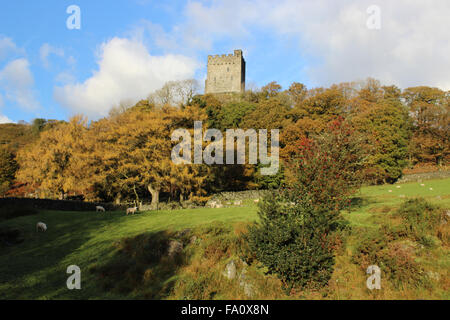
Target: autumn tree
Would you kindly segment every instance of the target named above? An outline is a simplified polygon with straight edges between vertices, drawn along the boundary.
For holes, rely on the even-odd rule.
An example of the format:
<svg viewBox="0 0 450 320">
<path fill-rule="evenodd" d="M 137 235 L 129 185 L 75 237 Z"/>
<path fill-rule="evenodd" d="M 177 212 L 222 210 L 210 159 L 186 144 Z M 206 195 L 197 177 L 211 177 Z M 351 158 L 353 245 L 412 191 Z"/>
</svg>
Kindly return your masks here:
<svg viewBox="0 0 450 320">
<path fill-rule="evenodd" d="M 343 111 L 346 104 L 346 100 L 342 92 L 341 88 L 335 85 L 328 89 L 322 88 L 318 88 L 307 90 L 304 85 L 297 83 L 293 83 L 289 89 L 288 94 L 293 100 L 293 107 L 289 112 L 287 116 L 291 121 L 281 133 L 280 141 L 281 147 L 281 158 L 288 159 L 293 156 L 296 151 L 296 145 L 302 138 L 309 137 L 323 133 L 330 121 L 343 114 Z"/>
<path fill-rule="evenodd" d="M 280 93 L 282 88 L 276 81 L 273 81 L 269 83 L 261 88 L 261 93 L 267 98 L 273 97 Z"/>
<path fill-rule="evenodd" d="M 299 106 L 303 102 L 307 95 L 308 91 L 305 85 L 301 83 L 293 82 L 287 91 L 287 93 L 292 100 L 292 104 L 295 108 L 295 106 Z"/>
<path fill-rule="evenodd" d="M 17 179 L 22 182 L 39 185 L 42 190 L 47 192 L 52 196 L 59 196 L 60 199 L 64 199 L 66 194 L 71 191 L 81 191 L 86 187 L 79 181 L 84 181 L 83 177 L 86 173 L 85 169 L 78 167 L 75 155 L 86 152 L 81 143 L 84 134 L 87 129 L 86 124 L 86 120 L 79 116 L 75 116 L 67 123 L 59 124 L 48 130 L 42 132 L 39 139 L 35 144 L 29 145 L 19 151 L 17 157 L 20 169 L 17 173 Z"/>
<path fill-rule="evenodd" d="M 327 123 L 336 117 L 341 115 L 346 102 L 342 92 L 336 85 L 326 89 L 320 88 L 312 89 L 308 91 L 308 96 L 299 104 L 294 108 L 296 119 L 310 118 L 312 120 L 318 120 L 325 125 L 320 131 L 323 131 Z"/>
<path fill-rule="evenodd" d="M 284 96 L 275 96 L 261 101 L 243 117 L 241 124 L 241 128 L 266 129 L 268 130 L 273 129 L 283 129 L 292 123 L 289 117 L 290 111 L 289 100 Z"/>
<path fill-rule="evenodd" d="M 147 109 L 138 104 L 138 105 L 117 116 L 93 124 L 92 131 L 95 135 L 98 147 L 97 152 L 102 158 L 102 168 L 96 174 L 98 180 L 108 182 L 107 186 L 103 185 L 103 188 L 114 188 L 107 193 L 120 195 L 120 190 L 125 188 L 134 195 L 135 200 L 139 202 L 139 190 L 145 188 L 151 195 L 153 207 L 158 206 L 161 191 L 170 192 L 177 189 L 180 197 L 189 196 L 196 192 L 201 192 L 201 188 L 204 178 L 200 166 L 193 165 L 187 169 L 173 163 L 171 157 L 171 152 L 173 144 L 171 140 L 171 131 L 180 128 L 193 127 L 194 120 L 202 120 L 206 117 L 197 109 L 190 107 L 183 110 L 167 106 L 162 108 L 151 107 Z"/>
<path fill-rule="evenodd" d="M 370 155 L 366 159 L 367 174 L 366 178 L 375 183 L 379 183 L 394 182 L 401 177 L 403 169 L 406 167 L 408 156 L 408 143 L 410 134 L 408 112 L 404 105 L 396 98 L 391 98 L 385 99 L 381 97 L 377 100 L 373 100 L 373 96 L 369 96 L 366 91 L 363 96 L 369 100 L 365 100 L 360 97 L 352 100 L 351 105 L 351 111 L 349 116 L 353 125 L 357 131 L 365 136 L 365 143 L 363 147 Z"/>
<path fill-rule="evenodd" d="M 0 194 L 2 194 L 8 190 L 13 182 L 15 178 L 15 174 L 18 168 L 15 158 L 14 154 L 8 150 L 4 147 L 0 147 Z"/>
</svg>

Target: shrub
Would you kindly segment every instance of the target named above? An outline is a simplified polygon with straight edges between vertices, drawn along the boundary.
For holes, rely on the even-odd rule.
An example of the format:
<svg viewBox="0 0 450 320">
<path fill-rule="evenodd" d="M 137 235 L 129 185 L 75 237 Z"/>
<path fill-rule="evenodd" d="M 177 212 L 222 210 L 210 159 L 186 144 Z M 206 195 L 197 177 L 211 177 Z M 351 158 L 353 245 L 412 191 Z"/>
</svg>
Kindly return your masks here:
<svg viewBox="0 0 450 320">
<path fill-rule="evenodd" d="M 401 238 L 393 236 L 392 229 L 383 226 L 379 229 L 370 231 L 367 235 L 363 236 L 352 257 L 352 262 L 360 266 L 364 273 L 370 265 L 375 265 L 379 266 L 385 276 L 389 278 L 396 287 L 404 284 L 417 286 L 424 283 L 423 270 L 415 260 L 413 249 L 410 245 L 396 241 Z"/>
<path fill-rule="evenodd" d="M 328 235 L 323 225 L 324 216 L 311 209 L 297 212 L 298 208 L 290 212 L 287 208 L 279 205 L 279 201 L 275 195 L 268 195 L 263 201 L 260 212 L 262 222 L 249 227 L 249 232 L 247 240 L 249 249 L 255 256 L 268 270 L 269 274 L 277 274 L 284 284 L 288 292 L 295 286 L 317 288 L 327 284 L 332 274 L 334 263 L 334 257 Z"/>
<path fill-rule="evenodd" d="M 369 265 L 376 265 L 380 263 L 379 255 L 382 250 L 388 246 L 388 240 L 383 231 L 376 229 L 378 230 L 370 230 L 367 234 L 363 236 L 355 250 L 356 251 L 352 256 L 352 262 L 360 266 L 365 271 Z"/>
<path fill-rule="evenodd" d="M 117 251 L 114 256 L 107 264 L 90 269 L 90 272 L 96 274 L 101 287 L 105 290 L 115 292 L 122 294 L 127 294 L 134 292 L 141 294 L 144 298 L 157 299 L 166 296 L 168 293 L 167 281 L 174 275 L 177 269 L 185 263 L 184 253 L 170 255 L 169 250 L 169 243 L 175 234 L 167 232 L 159 232 L 151 234 L 142 234 L 132 238 L 125 238 L 113 244 Z"/>
<path fill-rule="evenodd" d="M 180 280 L 176 285 L 174 289 L 177 293 L 187 300 L 208 300 L 213 298 L 216 292 L 217 287 L 213 286 L 214 280 L 213 274 L 210 272 L 206 272 L 201 274 L 194 278 L 186 277 Z"/>
<path fill-rule="evenodd" d="M 199 228 L 198 232 L 200 237 L 202 238 L 201 244 L 202 252 L 202 256 L 207 259 L 217 262 L 225 257 L 229 257 L 235 253 L 237 253 L 241 250 L 242 242 L 241 236 L 233 233 L 233 228 L 221 222 L 214 222 L 207 226 Z"/>
<path fill-rule="evenodd" d="M 430 241 L 429 235 L 436 235 L 439 226 L 443 218 L 443 215 L 440 209 L 421 198 L 416 199 L 411 199 L 404 202 L 401 207 L 397 210 L 396 214 L 402 218 L 404 222 L 404 229 L 407 234 L 424 245 L 428 246 L 433 244 L 433 241 Z"/>
<path fill-rule="evenodd" d="M 380 268 L 384 269 L 395 286 L 399 287 L 404 284 L 416 286 L 424 284 L 425 280 L 424 274 L 422 268 L 415 261 L 412 248 L 404 244 L 398 243 L 390 243 L 386 249 L 380 252 L 379 259 Z"/>
</svg>

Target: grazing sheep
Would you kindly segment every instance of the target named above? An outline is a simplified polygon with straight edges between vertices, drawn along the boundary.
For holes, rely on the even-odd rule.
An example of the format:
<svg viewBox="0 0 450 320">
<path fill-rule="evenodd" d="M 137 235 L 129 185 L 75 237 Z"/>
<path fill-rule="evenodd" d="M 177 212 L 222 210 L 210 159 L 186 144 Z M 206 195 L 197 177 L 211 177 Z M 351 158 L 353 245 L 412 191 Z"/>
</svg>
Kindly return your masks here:
<svg viewBox="0 0 450 320">
<path fill-rule="evenodd" d="M 132 207 L 134 208 L 127 208 L 126 213 L 126 215 L 131 214 L 133 214 L 134 215 L 138 208 L 136 207 Z"/>
<path fill-rule="evenodd" d="M 400 186 L 395 187 L 398 189 L 399 189 L 402 187 Z"/>
<path fill-rule="evenodd" d="M 433 191 L 433 188 L 429 188 L 430 191 Z"/>
<path fill-rule="evenodd" d="M 46 224 L 42 222 L 38 222 L 36 225 L 36 232 L 43 231 L 41 232 L 46 232 L 47 228 Z"/>
<path fill-rule="evenodd" d="M 254 202 L 255 203 L 259 203 L 260 200 L 259 199 L 255 199 Z"/>
<path fill-rule="evenodd" d="M 424 187 L 426 185 L 424 184 L 420 184 L 420 186 Z"/>
<path fill-rule="evenodd" d="M 211 201 L 209 204 L 211 208 L 215 208 L 217 204 L 217 201 Z"/>
<path fill-rule="evenodd" d="M 224 207 L 222 203 L 219 201 L 211 201 L 209 204 L 211 208 L 222 208 Z"/>
<path fill-rule="evenodd" d="M 105 208 L 101 206 L 96 206 L 96 212 L 105 212 Z"/>
<path fill-rule="evenodd" d="M 240 200 L 236 200 L 238 201 L 234 201 L 234 205 L 238 206 L 242 205 L 242 201 Z"/>
<path fill-rule="evenodd" d="M 391 193 L 394 191 L 390 190 L 387 192 Z"/>
</svg>

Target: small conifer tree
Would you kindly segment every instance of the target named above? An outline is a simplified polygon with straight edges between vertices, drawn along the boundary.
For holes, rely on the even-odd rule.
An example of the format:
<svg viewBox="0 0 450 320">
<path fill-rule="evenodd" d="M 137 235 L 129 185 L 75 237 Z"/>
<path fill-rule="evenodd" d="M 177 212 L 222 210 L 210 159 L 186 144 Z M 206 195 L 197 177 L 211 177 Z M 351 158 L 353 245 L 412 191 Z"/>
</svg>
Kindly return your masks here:
<svg viewBox="0 0 450 320">
<path fill-rule="evenodd" d="M 280 190 L 269 194 L 260 205 L 259 211 L 260 221 L 249 228 L 248 247 L 254 257 L 266 267 L 269 273 L 277 274 L 283 282 L 288 292 L 293 286 L 319 288 L 327 284 L 333 271 L 334 257 L 332 235 L 341 220 L 340 211 L 350 204 L 349 198 L 360 185 L 360 176 L 362 157 L 359 146 L 359 140 L 341 118 L 330 124 L 327 134 L 313 139 L 304 139 L 300 141 L 296 158 L 288 165 L 289 175 L 286 185 Z"/>
</svg>

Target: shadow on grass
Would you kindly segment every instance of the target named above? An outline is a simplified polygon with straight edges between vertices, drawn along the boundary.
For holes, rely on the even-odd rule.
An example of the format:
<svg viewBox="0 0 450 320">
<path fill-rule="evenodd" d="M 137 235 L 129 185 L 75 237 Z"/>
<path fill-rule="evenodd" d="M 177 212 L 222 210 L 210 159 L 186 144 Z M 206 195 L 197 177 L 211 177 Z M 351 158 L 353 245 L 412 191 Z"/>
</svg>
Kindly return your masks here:
<svg viewBox="0 0 450 320">
<path fill-rule="evenodd" d="M 179 268 L 186 264 L 186 257 L 183 251 L 183 245 L 181 241 L 173 240 L 177 235 L 166 231 L 142 234 L 135 237 L 121 239 L 114 244 L 116 251 L 115 255 L 106 264 L 98 266 L 91 267 L 89 271 L 96 276 L 99 285 L 103 290 L 118 296 L 141 299 L 162 299 L 170 295 L 174 284 L 173 278 Z"/>
<path fill-rule="evenodd" d="M 367 206 L 373 202 L 368 199 L 364 197 L 354 197 L 350 199 L 350 205 L 349 210 L 351 211 L 355 210 L 360 209 Z"/>
<path fill-rule="evenodd" d="M 0 228 L 0 248 L 5 247 L 9 247 L 22 243 L 24 240 L 22 236 L 21 231 L 17 229 L 5 228 Z"/>
<path fill-rule="evenodd" d="M 0 221 L 12 219 L 23 216 L 27 216 L 34 215 L 38 214 L 38 210 L 37 210 L 30 206 L 5 205 L 0 207 Z"/>
<path fill-rule="evenodd" d="M 41 212 L 36 216 L 24 216 L 9 220 L 0 227 L 6 230 L 17 230 L 20 234 L 20 243 L 10 246 L 0 246 L 0 296 L 9 299 L 31 299 L 53 297 L 62 289 L 67 290 L 66 283 L 68 275 L 66 271 L 67 265 L 62 262 L 90 240 L 95 231 L 102 227 L 109 219 L 99 216 L 93 216 L 94 213 L 62 212 Z M 48 227 L 46 232 L 36 232 L 35 226 L 37 221 L 45 221 Z M 79 264 L 83 261 L 73 261 L 68 264 Z M 120 219 L 119 216 L 110 219 Z"/>
</svg>

